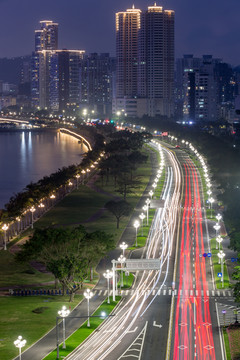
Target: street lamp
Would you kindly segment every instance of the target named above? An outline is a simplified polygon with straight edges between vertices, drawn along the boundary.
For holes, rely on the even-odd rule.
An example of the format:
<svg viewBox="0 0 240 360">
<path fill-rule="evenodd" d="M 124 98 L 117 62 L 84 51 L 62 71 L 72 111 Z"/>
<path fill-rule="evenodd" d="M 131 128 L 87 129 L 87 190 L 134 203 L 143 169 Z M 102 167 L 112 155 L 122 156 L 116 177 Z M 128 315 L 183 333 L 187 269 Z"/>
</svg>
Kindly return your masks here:
<svg viewBox="0 0 240 360">
<path fill-rule="evenodd" d="M 140 224 L 138 220 L 136 220 L 133 225 L 134 225 L 134 226 L 136 230 L 136 239 L 135 246 L 137 247 L 138 246 L 137 241 L 137 231 L 140 225 Z"/>
<path fill-rule="evenodd" d="M 216 238 L 218 235 L 218 231 L 219 231 L 221 227 L 217 222 L 213 227 L 216 231 Z"/>
<path fill-rule="evenodd" d="M 149 206 L 151 201 L 149 201 L 151 200 L 147 198 L 146 200 L 147 210 L 147 226 L 149 223 Z"/>
<path fill-rule="evenodd" d="M 144 205 L 142 209 L 147 212 L 147 226 L 148 224 L 148 206 L 146 205 Z"/>
<path fill-rule="evenodd" d="M 4 250 L 7 250 L 6 233 L 8 229 L 9 228 L 7 224 L 5 224 L 2 226 L 2 230 L 4 231 Z"/>
<path fill-rule="evenodd" d="M 143 235 L 143 221 L 145 218 L 145 216 L 142 212 L 139 216 L 140 220 L 141 218 L 142 224 L 142 237 Z"/>
<path fill-rule="evenodd" d="M 123 271 L 122 270 L 123 264 L 126 260 L 126 259 L 123 255 L 120 255 L 119 259 L 118 257 L 118 260 L 121 264 L 121 287 L 123 287 Z"/>
<path fill-rule="evenodd" d="M 109 270 L 107 270 L 105 271 L 107 272 L 102 275 L 107 279 L 108 291 L 108 299 L 107 303 L 110 304 L 109 291 L 109 281 L 111 277 L 112 279 L 113 274 L 114 273 Z"/>
<path fill-rule="evenodd" d="M 22 346 L 23 348 L 26 344 L 26 340 L 23 339 L 22 336 L 18 336 L 18 339 L 14 341 L 14 345 L 18 348 L 19 348 L 19 360 L 21 360 L 21 352 Z"/>
<path fill-rule="evenodd" d="M 221 214 L 217 214 L 216 218 L 218 222 L 219 222 L 222 218 Z"/>
<path fill-rule="evenodd" d="M 84 174 L 87 172 L 84 170 L 81 171 L 81 172 L 83 175 L 82 185 L 83 183 L 84 185 Z"/>
<path fill-rule="evenodd" d="M 209 197 L 209 201 L 211 210 L 211 219 L 212 217 L 212 205 L 214 201 L 215 200 L 211 197 L 210 199 Z"/>
<path fill-rule="evenodd" d="M 124 242 L 123 241 L 120 245 L 120 247 L 123 251 L 123 255 L 124 257 L 124 253 L 128 246 L 129 245 Z"/>
<path fill-rule="evenodd" d="M 32 220 L 31 227 L 33 230 L 33 213 L 34 213 L 36 209 L 35 209 L 33 205 L 30 209 L 30 211 L 32 214 Z"/>
<path fill-rule="evenodd" d="M 216 249 L 219 249 L 220 251 L 220 245 L 223 240 L 224 239 L 220 236 L 217 236 L 216 241 Z"/>
<path fill-rule="evenodd" d="M 151 200 L 153 195 L 154 194 L 152 190 L 151 191 L 150 189 L 149 194 L 151 196 Z"/>
<path fill-rule="evenodd" d="M 85 298 L 87 299 L 88 307 L 88 318 L 87 327 L 90 327 L 90 323 L 89 310 L 89 301 L 92 297 L 93 295 L 93 291 L 92 293 L 88 287 L 84 293 Z"/>
<path fill-rule="evenodd" d="M 207 192 L 208 195 L 210 196 L 212 193 L 213 192 L 209 189 Z"/>
<path fill-rule="evenodd" d="M 224 273 L 223 260 L 225 256 L 225 254 L 221 249 L 220 252 L 217 254 L 219 258 L 219 264 L 221 259 L 221 271 L 222 275 L 221 279 L 222 283 L 222 287 L 224 287 L 224 283 L 223 279 L 224 277 Z"/>
<path fill-rule="evenodd" d="M 63 322 L 63 344 L 62 348 L 65 349 L 66 349 L 65 338 L 65 318 L 69 315 L 70 311 L 70 310 L 67 309 L 66 306 L 62 306 L 62 308 L 59 312 L 58 310 L 58 314 L 61 318 L 62 316 Z"/>
<path fill-rule="evenodd" d="M 77 190 L 78 188 L 78 181 L 80 177 L 80 175 L 78 174 L 76 175 L 77 183 Z"/>
</svg>

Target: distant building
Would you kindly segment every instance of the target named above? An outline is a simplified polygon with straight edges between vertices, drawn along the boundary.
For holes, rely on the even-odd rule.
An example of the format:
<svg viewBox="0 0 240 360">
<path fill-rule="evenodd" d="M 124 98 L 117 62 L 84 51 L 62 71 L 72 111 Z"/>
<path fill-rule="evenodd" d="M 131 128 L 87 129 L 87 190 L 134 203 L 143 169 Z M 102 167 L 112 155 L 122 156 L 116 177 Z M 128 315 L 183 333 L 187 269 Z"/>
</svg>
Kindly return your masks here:
<svg viewBox="0 0 240 360">
<path fill-rule="evenodd" d="M 115 59 L 110 57 L 109 53 L 96 54 L 98 53 L 93 53 L 85 56 L 80 65 L 81 89 L 80 99 L 81 105 L 86 106 L 93 111 L 99 114 L 106 115 L 111 114 L 112 99 L 113 87 L 113 73 L 115 69 Z"/>
<path fill-rule="evenodd" d="M 117 58 L 116 81 L 116 96 L 113 102 L 113 112 L 124 110 L 128 115 L 139 116 L 147 115 L 152 116 L 161 115 L 169 117 L 173 115 L 174 109 L 174 11 L 164 9 L 156 4 L 149 6 L 147 11 L 142 12 L 140 9 L 133 8 L 116 14 L 116 52 Z"/>
<path fill-rule="evenodd" d="M 221 61 L 223 60 L 214 58 L 210 55 L 205 55 L 201 58 L 194 58 L 193 55 L 184 55 L 182 59 L 177 59 L 176 66 L 176 114 L 178 118 L 188 121 L 215 121 L 222 118 L 227 120 L 228 116 L 226 115 L 233 106 L 235 93 L 235 85 L 233 73 L 231 66 Z"/>
<path fill-rule="evenodd" d="M 80 98 L 80 81 L 79 70 L 80 62 L 83 57 L 84 51 L 80 50 L 58 50 L 58 24 L 51 21 L 40 21 L 41 29 L 35 31 L 35 50 L 32 55 L 32 68 L 31 85 L 32 102 L 33 106 L 44 109 L 45 108 L 52 110 L 63 110 L 67 108 L 72 108 L 79 106 Z"/>
</svg>

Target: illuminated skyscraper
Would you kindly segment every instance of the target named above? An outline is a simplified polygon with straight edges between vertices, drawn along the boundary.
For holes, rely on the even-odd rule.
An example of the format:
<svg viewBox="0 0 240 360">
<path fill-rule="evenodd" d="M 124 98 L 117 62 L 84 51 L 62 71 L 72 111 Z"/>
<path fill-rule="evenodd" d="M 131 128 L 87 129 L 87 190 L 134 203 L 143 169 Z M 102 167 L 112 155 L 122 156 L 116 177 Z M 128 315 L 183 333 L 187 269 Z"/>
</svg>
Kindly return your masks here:
<svg viewBox="0 0 240 360">
<path fill-rule="evenodd" d="M 137 9 L 134 8 L 126 10 L 126 12 L 120 12 L 116 14 L 116 46 L 117 66 L 116 93 L 118 98 L 121 98 L 125 96 L 130 97 L 135 97 L 137 94 L 137 70 L 138 48 L 138 34 L 140 27 L 140 22 L 141 10 Z"/>
<path fill-rule="evenodd" d="M 125 12 L 120 12 L 116 14 L 116 34 L 117 64 L 116 87 L 116 97 L 113 103 L 113 111 L 124 110 L 127 114 L 135 116 L 142 116 L 146 114 L 150 116 L 163 115 L 170 117 L 174 111 L 174 11 L 170 10 L 163 10 L 163 8 L 155 3 L 153 6 L 149 6 L 147 11 L 142 11 L 133 7 Z"/>
<path fill-rule="evenodd" d="M 154 6 L 149 6 L 147 11 L 142 13 L 141 20 L 141 27 L 139 32 L 138 51 L 139 49 L 138 66 L 138 96 L 141 98 L 147 98 L 148 115 L 152 116 L 159 115 L 165 115 L 169 117 L 173 115 L 174 109 L 174 11 L 170 10 L 163 10 L 163 8 L 155 3 Z"/>
<path fill-rule="evenodd" d="M 80 81 L 79 70 L 80 62 L 83 57 L 84 51 L 80 50 L 58 50 L 58 24 L 51 21 L 40 21 L 41 29 L 35 31 L 35 51 L 32 56 L 32 103 L 34 107 L 45 108 L 52 110 L 62 110 L 68 107 L 73 108 L 79 105 L 80 99 Z"/>
</svg>

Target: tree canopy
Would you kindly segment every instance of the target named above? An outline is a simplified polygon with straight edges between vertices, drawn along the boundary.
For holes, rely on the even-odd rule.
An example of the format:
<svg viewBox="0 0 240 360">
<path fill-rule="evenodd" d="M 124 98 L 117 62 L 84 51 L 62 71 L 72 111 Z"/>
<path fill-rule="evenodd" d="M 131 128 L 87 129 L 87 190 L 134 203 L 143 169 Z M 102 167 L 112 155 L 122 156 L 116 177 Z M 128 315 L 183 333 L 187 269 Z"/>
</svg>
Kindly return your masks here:
<svg viewBox="0 0 240 360">
<path fill-rule="evenodd" d="M 36 229 L 32 237 L 22 246 L 22 250 L 16 255 L 19 261 L 27 261 L 34 259 L 44 264 L 49 271 L 58 279 L 64 290 L 68 288 L 72 300 L 75 292 L 82 287 L 82 283 L 87 277 L 89 271 L 92 266 L 97 264 L 100 259 L 111 249 L 114 248 L 114 241 L 112 236 L 100 231 L 88 233 L 82 225 L 75 228 L 56 228 Z"/>
</svg>

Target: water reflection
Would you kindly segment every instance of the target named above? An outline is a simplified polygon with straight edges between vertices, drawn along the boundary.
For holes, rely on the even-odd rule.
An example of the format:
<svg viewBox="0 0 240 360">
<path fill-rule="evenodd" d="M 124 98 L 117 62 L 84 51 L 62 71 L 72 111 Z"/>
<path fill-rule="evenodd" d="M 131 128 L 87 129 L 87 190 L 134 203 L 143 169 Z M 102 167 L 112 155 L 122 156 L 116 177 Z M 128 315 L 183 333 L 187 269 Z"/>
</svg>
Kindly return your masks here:
<svg viewBox="0 0 240 360">
<path fill-rule="evenodd" d="M 87 151 L 87 147 L 79 144 L 77 139 L 65 134 L 56 132 L 0 132 L 0 209 L 6 203 L 13 194 L 20 191 L 28 184 L 32 181 L 35 182 L 44 176 L 48 175 L 62 167 L 72 164 L 77 164 L 81 162 L 82 154 Z"/>
</svg>

